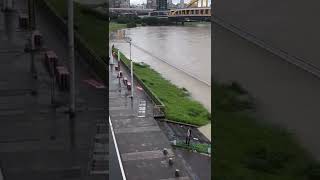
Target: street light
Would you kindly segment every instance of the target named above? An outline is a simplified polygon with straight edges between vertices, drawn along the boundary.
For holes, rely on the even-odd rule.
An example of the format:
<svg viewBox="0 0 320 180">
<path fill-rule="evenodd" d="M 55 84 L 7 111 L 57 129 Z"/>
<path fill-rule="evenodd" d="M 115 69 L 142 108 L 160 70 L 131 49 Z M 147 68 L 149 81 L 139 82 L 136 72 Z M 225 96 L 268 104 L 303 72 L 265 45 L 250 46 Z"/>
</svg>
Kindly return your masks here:
<svg viewBox="0 0 320 180">
<path fill-rule="evenodd" d="M 130 48 L 130 59 L 131 73 L 131 88 L 132 86 L 131 91 L 131 98 L 133 98 L 133 92 L 134 88 L 133 79 L 133 63 L 131 57 L 131 43 L 132 39 L 129 37 L 127 37 L 127 41 L 129 42 Z"/>
<path fill-rule="evenodd" d="M 70 108 L 69 106 L 70 113 L 70 117 L 73 117 L 75 114 L 75 68 L 74 49 L 74 7 L 73 0 L 69 0 L 67 1 L 68 11 L 68 51 L 70 64 Z"/>
<path fill-rule="evenodd" d="M 131 58 L 131 43 L 132 39 L 129 37 L 124 37 L 123 40 L 128 43 L 129 43 L 130 47 L 130 64 L 131 68 L 130 66 L 131 76 L 131 88 L 132 86 L 131 90 L 131 94 L 130 98 L 133 98 L 133 90 L 134 90 L 133 86 L 134 88 L 133 83 L 133 62 Z M 118 49 L 118 60 L 120 60 L 120 52 Z M 123 33 L 126 31 L 122 31 Z M 119 34 L 119 31 L 118 32 Z"/>
</svg>

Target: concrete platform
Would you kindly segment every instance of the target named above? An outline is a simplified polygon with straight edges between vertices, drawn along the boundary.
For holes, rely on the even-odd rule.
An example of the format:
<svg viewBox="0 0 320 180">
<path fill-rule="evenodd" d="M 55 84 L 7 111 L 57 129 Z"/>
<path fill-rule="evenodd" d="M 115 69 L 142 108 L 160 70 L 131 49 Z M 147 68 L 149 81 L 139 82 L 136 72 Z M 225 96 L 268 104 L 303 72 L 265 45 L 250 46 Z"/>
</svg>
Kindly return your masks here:
<svg viewBox="0 0 320 180">
<path fill-rule="evenodd" d="M 96 124 L 105 123 L 107 89 L 98 89 L 88 85 L 82 80 L 89 79 L 95 79 L 84 64 L 84 60 L 80 55 L 76 54 L 77 61 L 76 66 L 76 103 L 77 111 L 74 119 L 70 119 L 67 113 L 69 96 L 67 92 L 62 92 L 55 88 L 55 100 L 59 101 L 59 107 L 54 109 L 51 103 L 51 79 L 43 64 L 43 56 L 42 52 L 36 52 L 34 60 L 37 79 L 33 78 L 31 71 L 31 55 L 23 51 L 29 32 L 18 27 L 18 12 L 27 12 L 27 0 L 15 1 L 15 10 L 9 14 L 0 11 L 0 169 L 4 180 L 29 179 L 37 180 L 76 179 L 107 179 L 108 174 L 90 174 L 91 171 L 97 171 L 90 168 L 93 159 L 98 159 L 93 155 L 95 138 L 102 133 L 108 133 L 108 125 L 105 125 L 105 132 L 101 132 L 96 128 Z M 65 39 L 65 34 L 61 34 L 54 24 L 47 19 L 47 15 L 39 9 L 36 14 L 37 29 L 43 34 L 45 47 L 54 50 L 59 57 L 62 64 L 67 65 L 67 43 Z M 101 157 L 105 157 L 108 152 L 108 146 L 106 146 L 104 153 Z M 102 171 L 107 171 L 108 165 L 105 165 Z M 33 90 L 37 91 L 37 95 L 31 95 Z M 108 139 L 104 139 L 104 144 L 108 145 Z"/>
<path fill-rule="evenodd" d="M 113 65 L 110 65 L 109 70 L 109 99 L 110 115 L 114 130 L 125 173 L 127 179 L 132 180 L 144 180 L 175 179 L 175 169 L 180 169 L 180 179 L 191 179 L 195 176 L 191 170 L 186 168 L 184 164 L 181 161 L 181 157 L 176 157 L 166 136 L 160 128 L 153 116 L 153 104 L 149 99 L 144 91 L 137 89 L 137 82 L 134 82 L 134 94 L 133 101 L 129 96 L 132 94 L 127 89 L 121 79 L 120 83 Z M 124 75 L 130 83 L 130 77 L 124 67 L 120 67 Z M 174 163 L 172 167 L 168 162 L 170 157 L 174 159 Z M 164 147 L 168 150 L 168 154 L 164 156 L 163 151 Z M 143 113 L 141 115 L 141 109 L 143 109 Z"/>
</svg>

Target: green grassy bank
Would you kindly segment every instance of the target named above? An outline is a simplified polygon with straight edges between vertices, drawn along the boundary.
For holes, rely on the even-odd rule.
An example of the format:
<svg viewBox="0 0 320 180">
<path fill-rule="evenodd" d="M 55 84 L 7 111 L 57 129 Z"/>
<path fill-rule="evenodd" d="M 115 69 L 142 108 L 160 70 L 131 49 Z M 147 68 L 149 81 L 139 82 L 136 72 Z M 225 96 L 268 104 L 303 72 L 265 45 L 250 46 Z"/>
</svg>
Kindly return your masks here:
<svg viewBox="0 0 320 180">
<path fill-rule="evenodd" d="M 213 83 L 214 108 L 213 127 L 214 140 L 213 165 L 213 179 L 218 180 L 313 180 L 320 179 L 320 165 L 314 162 L 308 153 L 298 144 L 293 135 L 288 133 L 284 130 L 277 127 L 273 127 L 255 119 L 250 111 L 246 111 L 254 106 L 251 100 L 246 93 L 236 83 L 232 86 L 228 86 L 216 83 Z"/>
<path fill-rule="evenodd" d="M 209 146 L 211 149 L 211 145 L 210 144 L 198 143 L 191 143 L 189 146 L 184 143 L 186 142 L 179 142 L 175 145 L 171 145 L 174 147 L 181 148 L 189 150 L 199 152 L 197 153 L 209 154 L 208 150 Z"/>
<path fill-rule="evenodd" d="M 139 64 L 134 62 L 134 72 L 144 83 L 148 87 L 152 90 L 160 100 L 164 103 L 165 107 L 166 118 L 170 120 L 197 125 L 203 125 L 207 124 L 210 120 L 210 115 L 206 109 L 198 101 L 192 100 L 185 88 L 180 88 L 176 86 L 169 81 L 164 78 L 157 72 L 148 66 Z M 120 54 L 122 59 L 126 64 L 130 66 L 129 60 L 121 53 Z M 116 51 L 118 49 L 113 49 Z"/>
<path fill-rule="evenodd" d="M 114 22 L 110 22 L 109 25 L 109 32 L 111 32 L 126 28 L 127 28 L 127 25 L 125 24 L 121 24 Z"/>
<path fill-rule="evenodd" d="M 75 20 L 75 25 L 77 28 L 77 30 L 92 50 L 93 49 L 99 56 L 104 57 L 106 56 L 107 42 L 108 39 L 107 28 L 108 23 L 106 19 L 98 18 L 92 13 L 88 13 L 88 11 L 86 7 L 77 3 L 75 3 L 74 11 L 75 15 L 74 14 Z M 67 17 L 67 7 L 66 5 L 67 1 L 63 0 L 45 0 L 48 2 L 52 5 L 62 18 L 63 17 Z"/>
</svg>

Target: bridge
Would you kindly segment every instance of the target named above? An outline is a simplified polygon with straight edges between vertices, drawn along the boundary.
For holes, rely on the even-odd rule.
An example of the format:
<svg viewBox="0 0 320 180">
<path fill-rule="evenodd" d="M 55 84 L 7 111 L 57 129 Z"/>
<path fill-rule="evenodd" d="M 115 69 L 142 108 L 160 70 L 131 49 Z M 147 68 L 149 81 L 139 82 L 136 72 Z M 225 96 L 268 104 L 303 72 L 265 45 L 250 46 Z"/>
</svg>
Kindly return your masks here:
<svg viewBox="0 0 320 180">
<path fill-rule="evenodd" d="M 193 0 L 184 8 L 174 9 L 170 10 L 168 14 L 168 18 L 173 19 L 177 21 L 193 20 L 209 20 L 211 16 L 211 7 L 209 7 L 208 2 L 208 0 Z"/>
</svg>

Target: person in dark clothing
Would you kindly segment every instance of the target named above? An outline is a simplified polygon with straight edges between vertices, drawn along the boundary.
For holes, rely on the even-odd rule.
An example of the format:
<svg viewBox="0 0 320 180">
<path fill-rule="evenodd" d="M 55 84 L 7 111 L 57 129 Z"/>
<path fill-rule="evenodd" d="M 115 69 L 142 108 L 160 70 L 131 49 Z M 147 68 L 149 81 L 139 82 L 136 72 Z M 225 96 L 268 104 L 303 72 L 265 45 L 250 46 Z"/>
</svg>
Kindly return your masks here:
<svg viewBox="0 0 320 180">
<path fill-rule="evenodd" d="M 190 144 L 191 136 L 191 129 L 189 128 L 188 127 L 186 139 L 186 143 L 189 147 Z"/>
</svg>

